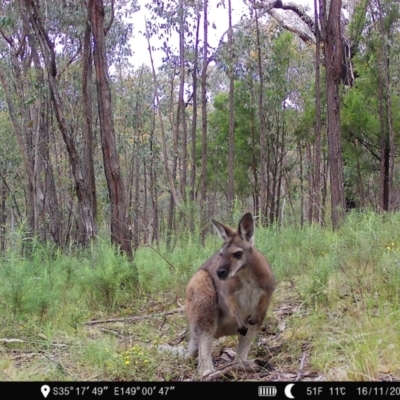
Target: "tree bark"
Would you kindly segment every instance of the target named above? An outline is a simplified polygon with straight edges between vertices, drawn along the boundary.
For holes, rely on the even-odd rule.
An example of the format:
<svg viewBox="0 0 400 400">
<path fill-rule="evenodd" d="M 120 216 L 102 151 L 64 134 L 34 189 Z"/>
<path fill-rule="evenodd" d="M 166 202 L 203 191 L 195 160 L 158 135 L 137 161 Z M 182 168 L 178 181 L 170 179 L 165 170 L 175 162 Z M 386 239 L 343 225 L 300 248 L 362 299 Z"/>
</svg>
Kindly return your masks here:
<svg viewBox="0 0 400 400">
<path fill-rule="evenodd" d="M 121 250 L 126 253 L 129 258 L 133 258 L 132 248 L 127 220 L 127 211 L 124 196 L 125 195 L 119 162 L 119 158 L 116 146 L 111 99 L 111 94 L 108 81 L 107 60 L 105 41 L 105 29 L 104 20 L 105 14 L 103 0 L 90 0 L 88 4 L 90 14 L 94 46 L 94 62 L 96 74 L 96 80 L 98 104 L 98 108 L 104 167 L 110 199 L 111 213 L 111 241 L 120 246 Z"/>
<path fill-rule="evenodd" d="M 328 148 L 330 168 L 331 210 L 332 227 L 338 229 L 343 219 L 345 206 L 344 195 L 343 172 L 343 163 L 341 147 L 340 112 L 339 85 L 341 81 L 347 82 L 348 75 L 345 68 L 344 59 L 344 40 L 341 30 L 340 16 L 342 0 L 320 0 L 319 15 L 321 41 L 324 43 L 324 66 L 326 70 L 326 82 L 328 117 Z M 274 17 L 284 28 L 297 34 L 304 42 L 316 42 L 315 36 L 318 26 L 306 13 L 302 7 L 289 1 L 277 0 L 269 0 L 262 3 L 255 3 L 254 7 L 258 8 Z M 276 9 L 290 10 L 296 14 L 306 25 L 294 24 L 293 21 L 287 20 L 277 13 Z M 326 6 L 329 2 L 329 12 Z"/>
<path fill-rule="evenodd" d="M 58 89 L 56 79 L 57 74 L 54 44 L 50 39 L 43 25 L 36 3 L 32 0 L 25 0 L 27 6 L 30 11 L 30 21 L 40 45 L 48 75 L 48 80 L 52 101 L 55 111 L 58 126 L 67 149 L 71 170 L 75 184 L 75 188 L 78 200 L 79 216 L 77 223 L 79 234 L 78 243 L 85 245 L 97 234 L 97 228 L 94 219 L 90 200 L 81 163 L 74 139 L 69 130 L 63 110 L 63 104 Z"/>
<path fill-rule="evenodd" d="M 201 189 L 200 198 L 201 220 L 200 224 L 201 240 L 203 244 L 205 240 L 207 222 L 207 207 L 206 203 L 207 199 L 207 85 L 208 51 L 208 0 L 204 0 L 203 7 L 204 16 L 203 25 L 203 63 L 201 79 L 201 88 L 202 110 L 202 146 L 201 159 L 202 163 L 201 174 Z"/>
<path fill-rule="evenodd" d="M 153 144 L 154 140 L 155 120 L 155 115 L 153 114 L 151 130 L 150 143 L 150 152 L 151 156 L 150 161 L 150 192 L 152 207 L 152 226 L 151 243 L 158 241 L 159 237 L 159 220 L 158 216 L 157 191 L 157 176 L 154 164 L 154 151 Z"/>
<path fill-rule="evenodd" d="M 265 120 L 263 111 L 264 103 L 264 98 L 263 94 L 264 90 L 264 80 L 262 64 L 261 46 L 258 19 L 258 10 L 255 15 L 256 31 L 256 36 L 257 56 L 258 68 L 259 90 L 258 103 L 259 125 L 260 156 L 260 199 L 259 204 L 260 208 L 259 213 L 261 227 L 265 224 L 266 217 L 267 195 L 266 197 L 267 191 L 266 182 L 267 170 L 266 166 L 267 162 L 267 141 L 265 129 Z"/>
<path fill-rule="evenodd" d="M 315 64 L 315 102 L 316 112 L 315 129 L 314 133 L 315 135 L 315 149 L 313 187 L 313 212 L 312 221 L 318 224 L 322 224 L 321 201 L 321 103 L 320 80 L 320 64 L 321 60 L 320 51 L 320 32 L 317 28 L 315 33 L 316 41 Z M 318 26 L 318 21 L 319 17 L 318 13 L 317 0 L 314 0 L 315 25 Z"/>
<path fill-rule="evenodd" d="M 181 196 L 184 202 L 186 199 L 187 173 L 187 131 L 186 110 L 184 97 L 185 79 L 185 7 L 184 0 L 180 0 L 179 9 L 179 46 L 180 68 L 180 81 L 179 88 L 178 111 L 178 124 L 180 121 L 182 128 L 182 141 L 181 176 Z"/>
<path fill-rule="evenodd" d="M 233 210 L 234 196 L 235 196 L 234 187 L 234 130 L 235 126 L 234 105 L 234 59 L 233 38 L 232 17 L 232 13 L 231 0 L 228 0 L 228 25 L 229 23 L 228 32 L 229 62 L 228 68 L 229 82 L 229 139 L 228 162 L 228 181 L 227 200 L 230 214 Z"/>
<path fill-rule="evenodd" d="M 82 102 L 84 115 L 83 116 L 83 168 L 87 181 L 88 193 L 93 213 L 93 218 L 96 219 L 97 209 L 97 200 L 95 178 L 94 168 L 93 147 L 92 113 L 92 56 L 91 37 L 92 35 L 90 21 L 90 15 L 88 11 L 84 37 L 82 61 Z"/>
<path fill-rule="evenodd" d="M 156 73 L 155 69 L 152 55 L 152 51 L 150 43 L 150 38 L 146 20 L 146 37 L 148 45 L 148 49 L 150 57 L 152 69 L 154 87 L 155 91 L 155 97 L 160 126 L 162 143 L 162 150 L 163 156 L 166 175 L 170 186 L 170 189 L 175 205 L 180 205 L 180 204 L 175 186 L 171 173 L 169 166 L 167 151 L 167 144 L 164 126 L 162 112 L 158 93 L 159 91 L 159 87 Z"/>
<path fill-rule="evenodd" d="M 7 215 L 6 206 L 7 192 L 6 183 L 4 180 L 1 182 L 0 203 L 0 250 L 3 254 L 6 248 L 6 231 Z M 5 176 L 7 171 L 3 169 L 2 177 L 4 177 Z"/>
<path fill-rule="evenodd" d="M 392 109 L 390 82 L 389 65 L 389 58 L 388 54 L 390 50 L 388 43 L 390 34 L 385 26 L 382 3 L 378 0 L 376 2 L 376 13 L 378 18 L 377 25 L 379 33 L 379 41 L 380 45 L 377 50 L 378 62 L 378 79 L 379 89 L 378 93 L 379 99 L 379 114 L 381 141 L 380 184 L 380 209 L 383 211 L 389 211 L 393 206 L 394 201 L 393 196 L 393 185 L 395 157 L 395 150 L 394 131 L 392 121 L 392 116 L 391 107 Z M 371 13 L 374 23 L 376 23 L 374 15 L 375 13 L 371 6 Z"/>
<path fill-rule="evenodd" d="M 196 198 L 196 149 L 197 119 L 197 98 L 198 68 L 199 46 L 199 35 L 200 29 L 201 13 L 196 6 L 196 33 L 194 47 L 194 58 L 192 75 L 193 105 L 191 135 L 191 162 L 192 160 L 191 171 L 190 198 L 194 206 Z M 190 230 L 193 231 L 194 229 L 194 222 L 193 213 L 190 213 L 189 222 Z"/>
<path fill-rule="evenodd" d="M 341 0 L 331 0 L 329 10 L 328 17 L 326 14 L 326 0 L 320 0 L 320 12 L 321 36 L 324 42 L 324 61 L 326 73 L 327 108 L 328 130 L 327 129 L 329 160 L 331 199 L 331 219 L 333 229 L 338 229 L 343 221 L 345 206 L 344 196 L 343 163 L 341 144 L 340 109 L 339 86 L 341 78 L 344 57 L 342 41 L 340 18 L 341 6 Z"/>
</svg>

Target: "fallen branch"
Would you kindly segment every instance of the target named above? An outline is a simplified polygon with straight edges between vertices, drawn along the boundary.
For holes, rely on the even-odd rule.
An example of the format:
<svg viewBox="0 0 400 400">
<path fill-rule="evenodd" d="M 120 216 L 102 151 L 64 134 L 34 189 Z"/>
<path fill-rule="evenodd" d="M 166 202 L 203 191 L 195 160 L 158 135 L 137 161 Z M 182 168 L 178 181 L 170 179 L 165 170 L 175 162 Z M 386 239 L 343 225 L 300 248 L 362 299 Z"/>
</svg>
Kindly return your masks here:
<svg viewBox="0 0 400 400">
<path fill-rule="evenodd" d="M 118 332 L 114 330 L 103 328 L 99 328 L 99 330 L 103 332 L 112 334 L 116 336 L 121 339 L 122 339 L 125 337 Z"/>
<path fill-rule="evenodd" d="M 242 362 L 244 361 L 236 361 L 222 368 L 208 374 L 204 376 L 202 380 L 205 381 L 210 381 L 217 378 L 221 377 L 230 372 L 233 370 L 245 371 L 252 372 L 257 372 L 260 368 L 256 363 L 248 361 Z"/>
<path fill-rule="evenodd" d="M 16 360 L 23 358 L 30 358 L 36 356 L 40 356 L 41 354 L 37 352 L 32 352 L 30 353 L 21 353 L 11 356 L 10 355 L 10 359 L 15 361 Z"/>
<path fill-rule="evenodd" d="M 102 320 L 94 320 L 86 322 L 85 325 L 93 325 L 106 323 L 121 322 L 126 322 L 140 320 L 154 317 L 154 315 L 170 315 L 184 311 L 184 307 L 181 307 L 176 309 L 153 313 L 151 314 L 147 314 L 142 316 L 138 316 L 122 318 L 114 318 Z"/>
<path fill-rule="evenodd" d="M 174 339 L 171 341 L 167 343 L 170 345 L 175 346 L 179 345 L 186 337 L 188 332 L 188 330 L 186 329 Z"/>
<path fill-rule="evenodd" d="M 303 352 L 301 360 L 300 365 L 297 376 L 295 379 L 296 382 L 300 380 L 306 357 L 306 353 L 304 352 Z"/>
<path fill-rule="evenodd" d="M 11 343 L 25 343 L 25 341 L 24 340 L 12 338 L 13 339 L 2 338 L 4 339 L 0 339 L 0 342 Z"/>
</svg>

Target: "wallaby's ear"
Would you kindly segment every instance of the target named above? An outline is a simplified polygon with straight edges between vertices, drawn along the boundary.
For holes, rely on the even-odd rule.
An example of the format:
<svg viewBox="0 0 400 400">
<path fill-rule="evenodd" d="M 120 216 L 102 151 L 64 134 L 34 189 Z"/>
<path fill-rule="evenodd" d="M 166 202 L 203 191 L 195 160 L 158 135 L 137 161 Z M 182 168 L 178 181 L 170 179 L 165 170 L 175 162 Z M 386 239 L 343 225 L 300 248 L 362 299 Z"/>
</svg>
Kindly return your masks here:
<svg viewBox="0 0 400 400">
<path fill-rule="evenodd" d="M 238 231 L 241 237 L 246 240 L 250 242 L 252 245 L 254 242 L 254 222 L 253 217 L 251 213 L 245 213 L 239 222 L 239 226 Z"/>
<path fill-rule="evenodd" d="M 229 237 L 232 237 L 234 233 L 233 229 L 218 222 L 214 220 L 212 220 L 212 222 L 218 233 L 221 238 L 225 241 L 227 241 Z"/>
</svg>

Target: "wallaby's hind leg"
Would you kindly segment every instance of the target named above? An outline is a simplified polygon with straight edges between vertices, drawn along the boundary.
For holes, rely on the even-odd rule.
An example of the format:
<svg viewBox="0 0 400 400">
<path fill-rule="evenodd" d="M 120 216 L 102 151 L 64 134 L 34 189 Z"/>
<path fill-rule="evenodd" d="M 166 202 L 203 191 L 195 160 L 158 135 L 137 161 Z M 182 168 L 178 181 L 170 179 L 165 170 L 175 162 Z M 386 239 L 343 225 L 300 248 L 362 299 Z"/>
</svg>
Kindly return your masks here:
<svg viewBox="0 0 400 400">
<path fill-rule="evenodd" d="M 212 371 L 213 367 L 212 362 L 212 344 L 218 321 L 218 307 L 216 294 L 214 284 L 211 277 L 207 271 L 199 270 L 193 277 L 189 283 L 186 292 L 186 303 L 185 307 L 190 327 L 190 338 L 188 347 L 187 356 L 194 356 L 198 351 L 199 361 L 199 370 L 202 376 L 207 374 Z"/>
<path fill-rule="evenodd" d="M 198 339 L 196 334 L 192 328 L 190 334 L 190 339 L 188 344 L 188 348 L 186 354 L 186 358 L 196 358 L 198 355 Z"/>
<path fill-rule="evenodd" d="M 201 376 L 205 376 L 213 371 L 212 354 L 212 348 L 213 338 L 212 334 L 208 333 L 203 333 L 199 338 L 199 362 L 198 369 Z"/>
</svg>

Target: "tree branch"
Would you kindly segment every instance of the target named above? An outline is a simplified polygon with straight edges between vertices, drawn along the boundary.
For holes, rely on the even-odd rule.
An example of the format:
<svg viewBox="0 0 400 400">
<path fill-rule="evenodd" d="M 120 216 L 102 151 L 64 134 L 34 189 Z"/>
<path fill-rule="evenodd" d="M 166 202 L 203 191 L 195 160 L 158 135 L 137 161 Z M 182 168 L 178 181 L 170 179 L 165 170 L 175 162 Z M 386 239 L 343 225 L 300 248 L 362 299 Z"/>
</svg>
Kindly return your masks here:
<svg viewBox="0 0 400 400">
<path fill-rule="evenodd" d="M 252 4 L 254 8 L 260 11 L 259 17 L 267 13 L 276 20 L 277 20 L 280 25 L 286 29 L 298 35 L 306 43 L 310 42 L 315 43 L 316 41 L 315 36 L 316 26 L 312 18 L 306 13 L 306 9 L 302 6 L 290 1 L 278 0 L 268 0 L 265 2 L 257 2 L 253 0 Z M 281 9 L 287 11 L 284 15 L 276 10 Z M 298 18 L 300 18 L 304 23 L 304 25 L 299 23 Z"/>
<path fill-rule="evenodd" d="M 111 3 L 111 16 L 110 20 L 108 24 L 104 29 L 104 35 L 106 36 L 108 32 L 112 25 L 114 18 L 114 0 L 112 0 Z"/>
</svg>

